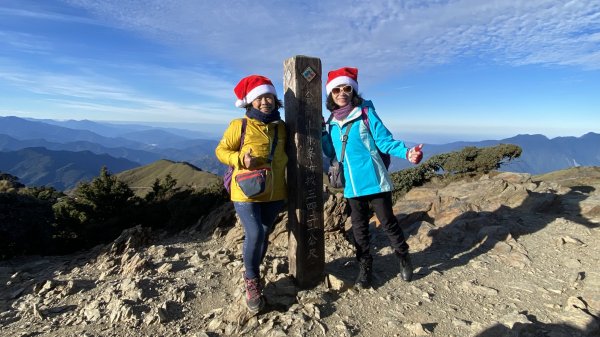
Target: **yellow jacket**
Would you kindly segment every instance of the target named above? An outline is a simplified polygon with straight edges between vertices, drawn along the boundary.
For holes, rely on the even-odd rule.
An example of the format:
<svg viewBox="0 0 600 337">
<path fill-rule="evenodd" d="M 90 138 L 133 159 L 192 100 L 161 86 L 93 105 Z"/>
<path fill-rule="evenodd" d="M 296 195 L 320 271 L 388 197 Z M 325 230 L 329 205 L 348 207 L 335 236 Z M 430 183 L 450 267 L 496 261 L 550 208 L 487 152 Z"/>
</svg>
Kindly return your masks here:
<svg viewBox="0 0 600 337">
<path fill-rule="evenodd" d="M 267 124 L 251 118 L 247 118 L 247 123 L 244 144 L 241 150 L 239 148 L 241 141 L 241 133 L 242 119 L 236 119 L 231 122 L 225 132 L 215 151 L 217 157 L 219 161 L 228 166 L 234 166 L 231 187 L 231 200 L 238 202 L 262 202 L 287 199 L 286 173 L 286 167 L 288 159 L 287 155 L 285 151 L 287 138 L 285 124 L 283 121 L 279 121 Z M 256 168 L 271 167 L 272 179 L 270 185 L 271 189 L 257 197 L 251 198 L 246 197 L 237 184 L 235 178 L 238 173 L 246 171 L 242 165 L 243 157 L 251 148 L 253 157 L 258 157 L 261 165 Z M 275 131 L 275 127 L 278 127 L 278 140 L 271 165 L 267 162 L 271 150 L 271 146 Z"/>
</svg>

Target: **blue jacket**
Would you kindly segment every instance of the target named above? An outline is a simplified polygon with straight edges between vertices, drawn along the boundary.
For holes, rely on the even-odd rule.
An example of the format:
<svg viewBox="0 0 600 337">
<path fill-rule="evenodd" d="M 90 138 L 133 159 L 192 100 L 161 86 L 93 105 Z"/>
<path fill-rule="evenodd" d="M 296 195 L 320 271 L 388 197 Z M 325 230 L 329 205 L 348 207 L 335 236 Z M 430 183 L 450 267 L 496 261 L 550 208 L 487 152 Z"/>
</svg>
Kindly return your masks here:
<svg viewBox="0 0 600 337">
<path fill-rule="evenodd" d="M 349 122 L 353 121 L 348 137 L 343 164 L 345 180 L 344 197 L 350 198 L 392 191 L 393 187 L 389 174 L 377 150 L 397 157 L 406 158 L 408 149 L 402 141 L 394 140 L 392 134 L 384 125 L 376 113 L 373 104 L 369 101 L 365 100 L 361 106 L 357 107 L 342 121 L 337 121 L 334 117 L 328 124 L 329 133 L 324 133 L 322 139 L 323 152 L 327 157 L 340 159 L 342 144 L 342 140 Z M 368 107 L 368 118 L 370 130 L 366 126 L 361 117 L 361 111 L 364 106 Z"/>
</svg>

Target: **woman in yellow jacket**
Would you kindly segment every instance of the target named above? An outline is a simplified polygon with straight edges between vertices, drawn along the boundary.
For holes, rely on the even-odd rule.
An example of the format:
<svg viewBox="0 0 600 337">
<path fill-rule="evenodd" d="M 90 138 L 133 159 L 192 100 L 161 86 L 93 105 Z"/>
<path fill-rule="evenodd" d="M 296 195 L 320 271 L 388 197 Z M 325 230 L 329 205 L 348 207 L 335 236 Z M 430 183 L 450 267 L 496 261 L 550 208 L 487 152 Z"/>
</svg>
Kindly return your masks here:
<svg viewBox="0 0 600 337">
<path fill-rule="evenodd" d="M 286 129 L 278 110 L 282 104 L 271 81 L 267 78 L 259 75 L 252 75 L 242 79 L 234 89 L 237 99 L 235 106 L 246 109 L 246 117 L 231 121 L 216 149 L 216 157 L 224 164 L 233 167 L 230 190 L 232 202 L 244 228 L 245 236 L 243 246 L 244 278 L 246 290 L 246 303 L 250 311 L 257 312 L 264 306 L 259 271 L 259 267 L 265 255 L 268 244 L 268 234 L 287 197 L 287 190 L 285 178 L 285 171 L 288 159 L 285 152 L 286 140 Z M 256 189 L 250 192 L 244 189 L 248 181 Z M 258 183 L 252 184 L 257 175 L 259 176 Z M 245 122 L 245 136 L 241 137 Z"/>
</svg>

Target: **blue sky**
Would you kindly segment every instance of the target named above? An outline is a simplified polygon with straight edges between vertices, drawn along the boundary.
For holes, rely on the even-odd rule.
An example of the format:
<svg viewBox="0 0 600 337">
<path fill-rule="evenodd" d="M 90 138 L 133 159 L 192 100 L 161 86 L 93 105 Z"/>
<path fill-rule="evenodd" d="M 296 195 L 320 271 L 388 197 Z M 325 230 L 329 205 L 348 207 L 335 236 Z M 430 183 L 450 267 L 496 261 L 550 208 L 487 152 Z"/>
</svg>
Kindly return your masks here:
<svg viewBox="0 0 600 337">
<path fill-rule="evenodd" d="M 229 121 L 242 115 L 242 110 L 234 107 L 233 88 L 240 78 L 255 73 L 270 77 L 281 93 L 284 60 L 295 55 L 308 55 L 321 58 L 325 78 L 328 70 L 346 66 L 359 67 L 359 90 L 364 97 L 373 101 L 379 115 L 399 139 L 411 141 L 440 142 L 459 140 L 497 139 L 523 133 L 555 136 L 579 136 L 587 132 L 600 132 L 600 2 L 596 0 L 568 1 L 529 0 L 525 1 L 438 0 L 422 1 L 308 1 L 96 0 L 38 1 L 2 0 L 0 8 L 0 116 L 107 121 L 157 122 L 166 125 L 209 129 L 218 135 Z"/>
</svg>

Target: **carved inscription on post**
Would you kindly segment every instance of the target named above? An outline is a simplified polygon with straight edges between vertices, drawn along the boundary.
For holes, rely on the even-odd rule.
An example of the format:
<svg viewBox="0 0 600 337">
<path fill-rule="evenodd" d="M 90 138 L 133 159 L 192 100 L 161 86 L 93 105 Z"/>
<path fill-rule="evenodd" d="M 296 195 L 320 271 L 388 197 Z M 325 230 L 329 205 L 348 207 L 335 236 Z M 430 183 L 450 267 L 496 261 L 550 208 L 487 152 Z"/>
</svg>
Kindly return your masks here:
<svg viewBox="0 0 600 337">
<path fill-rule="evenodd" d="M 288 166 L 288 176 L 289 246 L 289 253 L 290 273 L 294 276 L 301 287 L 313 287 L 323 280 L 324 262 L 323 199 L 323 182 L 321 146 L 322 101 L 321 66 L 320 59 L 306 56 L 296 56 L 284 61 L 284 86 L 285 118 L 290 137 L 288 152 L 289 161 Z"/>
</svg>

